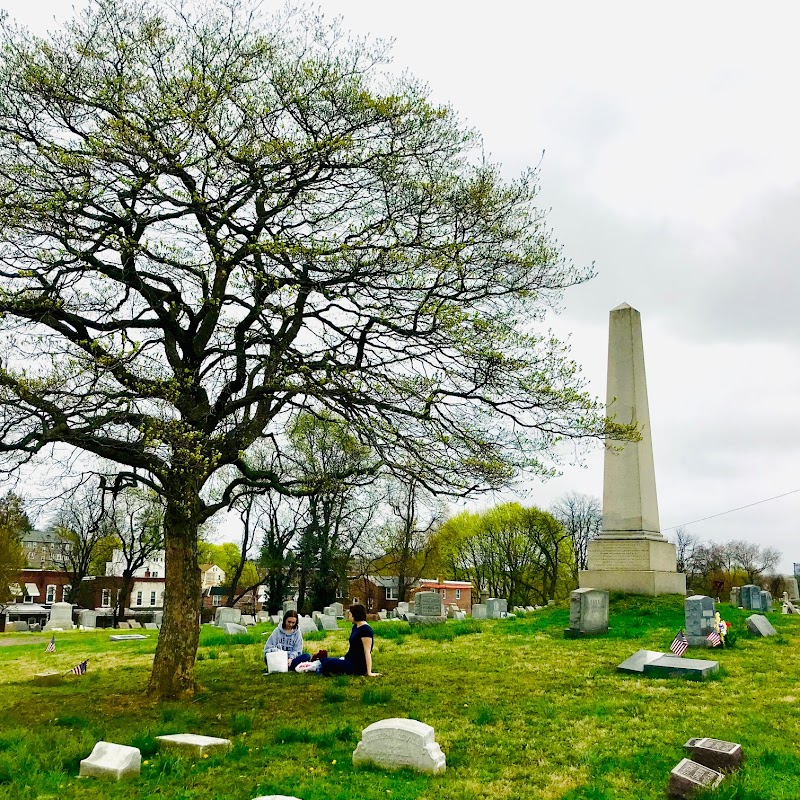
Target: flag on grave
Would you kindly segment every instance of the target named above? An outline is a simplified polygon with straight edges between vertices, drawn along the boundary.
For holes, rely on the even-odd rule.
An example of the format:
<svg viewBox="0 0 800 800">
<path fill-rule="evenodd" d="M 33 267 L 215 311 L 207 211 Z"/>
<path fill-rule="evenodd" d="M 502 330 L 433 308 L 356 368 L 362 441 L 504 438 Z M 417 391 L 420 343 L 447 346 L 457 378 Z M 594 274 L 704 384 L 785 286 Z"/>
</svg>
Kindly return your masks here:
<svg viewBox="0 0 800 800">
<path fill-rule="evenodd" d="M 85 660 L 72 668 L 69 672 L 76 675 L 82 675 L 86 673 L 88 666 L 88 660 Z"/>
<path fill-rule="evenodd" d="M 53 634 L 50 641 L 46 647 L 46 648 L 45 652 L 48 653 L 55 652 L 56 648 L 55 643 L 55 639 L 54 634 Z"/>
<path fill-rule="evenodd" d="M 670 650 L 677 656 L 681 657 L 688 648 L 689 645 L 686 637 L 681 629 L 675 637 L 670 646 Z"/>
<path fill-rule="evenodd" d="M 707 637 L 707 640 L 711 645 L 713 647 L 719 646 L 722 642 L 720 635 L 717 631 L 713 630 Z"/>
</svg>

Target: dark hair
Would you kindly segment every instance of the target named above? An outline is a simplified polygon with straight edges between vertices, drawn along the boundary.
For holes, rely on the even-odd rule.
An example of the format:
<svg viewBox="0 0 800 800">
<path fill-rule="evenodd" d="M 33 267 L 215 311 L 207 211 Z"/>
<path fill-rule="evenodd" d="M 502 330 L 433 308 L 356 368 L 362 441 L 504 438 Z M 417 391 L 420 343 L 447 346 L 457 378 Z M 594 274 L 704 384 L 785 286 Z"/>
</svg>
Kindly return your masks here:
<svg viewBox="0 0 800 800">
<path fill-rule="evenodd" d="M 353 604 L 349 609 L 350 614 L 355 622 L 362 621 L 366 621 L 367 617 L 366 607 L 362 604 Z"/>
<path fill-rule="evenodd" d="M 293 617 L 297 620 L 295 628 L 299 627 L 299 616 L 297 610 L 289 610 L 284 613 L 282 626 L 285 630 L 286 626 L 286 623 L 288 619 Z"/>
</svg>

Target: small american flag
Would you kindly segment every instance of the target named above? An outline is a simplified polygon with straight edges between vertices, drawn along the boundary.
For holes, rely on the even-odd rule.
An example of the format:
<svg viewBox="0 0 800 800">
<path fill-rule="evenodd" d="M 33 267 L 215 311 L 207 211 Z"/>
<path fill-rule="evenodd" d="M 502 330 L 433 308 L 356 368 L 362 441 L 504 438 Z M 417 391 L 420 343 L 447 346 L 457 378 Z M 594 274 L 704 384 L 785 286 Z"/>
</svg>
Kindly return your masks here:
<svg viewBox="0 0 800 800">
<path fill-rule="evenodd" d="M 55 643 L 55 639 L 54 634 L 53 634 L 50 641 L 46 647 L 45 653 L 50 653 L 55 652 L 56 648 Z"/>
<path fill-rule="evenodd" d="M 86 660 L 73 667 L 70 671 L 71 674 L 82 675 L 86 673 L 88 666 L 88 660 Z"/>
<path fill-rule="evenodd" d="M 681 657 L 688 648 L 688 641 L 681 628 L 670 645 L 670 650 L 677 656 Z"/>
<path fill-rule="evenodd" d="M 707 641 L 710 642 L 711 646 L 714 647 L 721 645 L 722 641 L 720 635 L 716 630 L 712 630 L 707 637 Z"/>
</svg>

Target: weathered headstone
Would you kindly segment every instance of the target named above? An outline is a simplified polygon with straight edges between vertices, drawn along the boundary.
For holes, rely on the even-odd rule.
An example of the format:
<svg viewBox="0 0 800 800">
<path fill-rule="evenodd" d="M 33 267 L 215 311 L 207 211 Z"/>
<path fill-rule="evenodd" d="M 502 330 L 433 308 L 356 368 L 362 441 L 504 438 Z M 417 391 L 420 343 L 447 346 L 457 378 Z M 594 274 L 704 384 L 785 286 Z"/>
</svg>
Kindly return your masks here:
<svg viewBox="0 0 800 800">
<path fill-rule="evenodd" d="M 741 605 L 745 610 L 762 611 L 761 596 L 761 592 L 760 587 L 750 584 L 741 587 Z"/>
<path fill-rule="evenodd" d="M 130 626 L 128 622 L 126 621 L 118 621 L 117 626 L 118 629 L 123 630 L 129 630 Z"/>
<path fill-rule="evenodd" d="M 398 615 L 400 616 L 409 612 L 409 603 L 404 601 L 400 601 L 397 605 L 396 610 Z"/>
<path fill-rule="evenodd" d="M 91 609 L 82 609 L 79 613 L 78 622 L 79 626 L 83 626 L 85 628 L 95 628 L 97 624 L 98 611 Z"/>
<path fill-rule="evenodd" d="M 131 630 L 141 629 L 142 625 L 136 620 L 130 620 L 129 622 L 129 626 Z"/>
<path fill-rule="evenodd" d="M 34 674 L 33 678 L 33 682 L 37 685 L 47 686 L 58 685 L 62 683 L 64 679 L 64 673 L 52 671 L 43 672 Z"/>
<path fill-rule="evenodd" d="M 723 778 L 721 773 L 688 759 L 682 759 L 679 763 L 671 772 L 666 794 L 671 798 L 689 798 L 698 791 L 712 789 L 719 785 Z"/>
<path fill-rule="evenodd" d="M 16 620 L 12 624 L 15 632 L 29 632 L 29 626 L 27 621 Z"/>
<path fill-rule="evenodd" d="M 251 615 L 242 615 L 241 620 L 241 624 L 248 626 L 254 626 L 256 623 L 255 617 Z"/>
<path fill-rule="evenodd" d="M 221 626 L 223 631 L 227 635 L 245 635 L 248 633 L 246 627 L 236 623 L 230 622 L 226 622 Z"/>
<path fill-rule="evenodd" d="M 737 608 L 741 606 L 741 587 L 731 587 L 730 598 L 730 604 Z"/>
<path fill-rule="evenodd" d="M 163 622 L 163 611 L 157 611 L 153 613 L 153 623 L 160 627 Z"/>
<path fill-rule="evenodd" d="M 507 600 L 504 598 L 488 598 L 486 602 L 487 618 L 492 619 L 499 619 L 506 616 L 507 612 Z"/>
<path fill-rule="evenodd" d="M 783 576 L 784 584 L 788 593 L 790 601 L 800 600 L 800 596 L 798 593 L 798 582 L 795 576 Z"/>
<path fill-rule="evenodd" d="M 684 746 L 692 760 L 718 772 L 725 772 L 737 769 L 745 758 L 740 744 L 708 737 L 703 738 L 697 737 L 688 740 Z"/>
<path fill-rule="evenodd" d="M 240 609 L 231 607 L 221 606 L 216 609 L 214 624 L 218 627 L 222 627 L 227 623 L 241 624 L 241 613 Z"/>
<path fill-rule="evenodd" d="M 383 620 L 387 619 L 387 611 L 385 610 L 380 610 L 377 612 L 379 617 Z"/>
<path fill-rule="evenodd" d="M 609 605 L 609 595 L 607 591 L 587 587 L 574 590 L 570 597 L 570 607 L 569 626 L 565 631 L 565 637 L 570 638 L 604 634 L 608 632 Z"/>
<path fill-rule="evenodd" d="M 281 624 L 283 619 L 282 615 L 278 614 L 274 614 L 276 615 L 271 615 L 270 620 L 271 623 L 275 625 Z"/>
<path fill-rule="evenodd" d="M 435 775 L 444 772 L 446 767 L 446 759 L 434 737 L 434 730 L 430 725 L 414 720 L 402 718 L 390 718 L 373 723 L 362 731 L 362 737 L 353 754 L 353 765 L 371 764 L 388 769 L 406 768 Z"/>
<path fill-rule="evenodd" d="M 485 604 L 473 604 L 471 611 L 473 619 L 487 619 L 487 608 Z"/>
<path fill-rule="evenodd" d="M 456 621 L 462 621 L 466 619 L 466 614 L 463 610 L 459 610 L 453 613 L 453 620 Z"/>
<path fill-rule="evenodd" d="M 119 780 L 124 777 L 140 775 L 141 766 L 141 751 L 137 748 L 99 740 L 88 758 L 81 760 L 80 765 L 80 776 L 108 777 Z"/>
<path fill-rule="evenodd" d="M 114 642 L 121 641 L 137 640 L 141 640 L 149 638 L 148 635 L 138 634 L 124 634 L 120 635 L 110 635 L 110 641 Z"/>
<path fill-rule="evenodd" d="M 685 635 L 690 646 L 710 647 L 711 643 L 707 639 L 708 635 L 715 629 L 715 606 L 713 598 L 703 595 L 694 595 L 685 599 L 684 607 L 685 611 Z"/>
<path fill-rule="evenodd" d="M 536 610 L 535 607 L 531 606 L 526 606 L 525 609 L 527 613 L 533 612 Z"/>
<path fill-rule="evenodd" d="M 339 630 L 336 618 L 334 616 L 321 614 L 317 617 L 316 624 L 318 630 L 329 631 Z"/>
<path fill-rule="evenodd" d="M 332 615 L 338 618 L 344 618 L 344 608 L 342 604 L 338 602 L 333 602 L 329 607 L 331 610 L 331 615 Z"/>
<path fill-rule="evenodd" d="M 316 623 L 319 617 L 325 615 L 330 616 L 334 615 L 329 614 L 324 610 L 321 612 L 316 610 L 311 612 L 311 619 Z M 325 607 L 328 608 L 330 607 Z"/>
<path fill-rule="evenodd" d="M 192 734 L 171 734 L 156 737 L 160 749 L 198 758 L 217 752 L 224 752 L 230 749 L 232 744 L 229 739 Z"/>
<path fill-rule="evenodd" d="M 771 593 L 768 591 L 763 590 L 760 592 L 761 600 L 761 608 L 762 612 L 768 612 L 772 610 L 773 600 Z"/>
<path fill-rule="evenodd" d="M 148 622 L 144 623 L 144 629 L 151 630 L 158 630 L 158 626 L 154 623 L 152 622 Z"/>
<path fill-rule="evenodd" d="M 415 606 L 414 613 L 418 616 L 436 616 L 438 617 L 442 615 L 442 608 L 441 597 L 437 592 L 429 591 L 420 591 L 415 594 L 414 598 Z"/>
<path fill-rule="evenodd" d="M 296 600 L 287 600 L 282 603 L 282 608 L 284 615 L 288 611 L 296 611 L 297 604 Z"/>
<path fill-rule="evenodd" d="M 30 632 L 38 633 L 42 631 L 42 627 L 40 623 L 33 623 L 29 625 L 29 627 Z"/>
<path fill-rule="evenodd" d="M 747 618 L 746 623 L 749 630 L 756 635 L 764 637 L 776 635 L 777 632 L 769 620 L 764 615 L 754 614 Z"/>
<path fill-rule="evenodd" d="M 311 617 L 305 616 L 300 616 L 298 619 L 298 628 L 302 634 L 312 632 L 316 632 L 318 629 L 314 621 Z"/>
<path fill-rule="evenodd" d="M 72 621 L 72 604 L 64 602 L 51 604 L 49 620 L 42 630 L 47 631 L 57 628 L 67 630 L 71 630 L 75 627 Z"/>
<path fill-rule="evenodd" d="M 270 620 L 270 616 L 267 612 L 263 610 L 257 613 L 256 618 L 259 623 L 267 622 Z"/>
</svg>

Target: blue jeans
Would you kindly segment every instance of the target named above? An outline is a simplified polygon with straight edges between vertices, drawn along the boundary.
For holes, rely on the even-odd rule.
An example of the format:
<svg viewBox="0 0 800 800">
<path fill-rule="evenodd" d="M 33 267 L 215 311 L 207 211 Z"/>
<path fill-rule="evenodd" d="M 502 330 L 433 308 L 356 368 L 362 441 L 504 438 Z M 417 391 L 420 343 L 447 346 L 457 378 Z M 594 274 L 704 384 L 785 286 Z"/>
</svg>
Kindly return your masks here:
<svg viewBox="0 0 800 800">
<path fill-rule="evenodd" d="M 291 660 L 288 667 L 289 671 L 294 671 L 300 663 L 306 662 L 311 660 L 311 655 L 307 653 L 302 653 Z"/>
<path fill-rule="evenodd" d="M 356 670 L 356 665 L 344 658 L 325 658 L 321 660 L 320 672 L 323 676 L 340 675 L 354 675 L 359 674 Z"/>
</svg>

